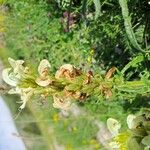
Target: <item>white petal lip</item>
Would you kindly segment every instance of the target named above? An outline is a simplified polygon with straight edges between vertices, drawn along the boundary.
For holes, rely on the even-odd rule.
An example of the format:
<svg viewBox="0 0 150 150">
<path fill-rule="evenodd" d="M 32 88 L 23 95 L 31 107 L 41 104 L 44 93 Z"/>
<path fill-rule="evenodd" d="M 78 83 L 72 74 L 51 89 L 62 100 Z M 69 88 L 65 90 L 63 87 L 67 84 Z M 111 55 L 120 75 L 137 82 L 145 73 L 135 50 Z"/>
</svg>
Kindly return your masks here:
<svg viewBox="0 0 150 150">
<path fill-rule="evenodd" d="M 47 59 L 43 59 L 40 63 L 38 67 L 38 71 L 41 76 L 43 72 L 46 68 L 51 68 L 51 66 L 48 60 Z"/>
<path fill-rule="evenodd" d="M 11 66 L 11 67 L 15 68 L 16 66 L 16 61 L 13 59 L 9 57 L 8 60 L 8 61 Z"/>
<path fill-rule="evenodd" d="M 14 67 L 14 69 L 18 66 L 16 65 L 21 65 L 25 62 L 22 60 L 15 60 L 9 57 L 8 60 L 9 62 L 13 69 Z"/>
<path fill-rule="evenodd" d="M 107 120 L 107 126 L 112 135 L 114 136 L 118 135 L 119 131 L 120 127 L 121 129 L 121 125 L 116 119 L 110 118 L 108 119 Z"/>
<path fill-rule="evenodd" d="M 25 69 L 23 65 L 24 61 L 22 60 L 15 60 L 11 58 L 8 58 L 8 60 L 12 68 L 13 68 L 13 72 L 18 79 L 22 77 L 21 76 L 23 75 Z"/>
<path fill-rule="evenodd" d="M 17 86 L 16 88 L 12 89 L 11 88 L 8 92 L 8 94 L 21 94 L 21 88 L 20 90 Z"/>
<path fill-rule="evenodd" d="M 8 84 L 12 86 L 16 86 L 17 84 L 17 82 L 9 77 L 9 73 L 11 69 L 12 68 L 7 68 L 3 70 L 2 73 L 2 77 L 4 81 Z"/>
<path fill-rule="evenodd" d="M 70 108 L 71 104 L 71 103 L 70 99 L 65 99 L 54 96 L 53 98 L 54 100 L 53 107 L 56 108 L 64 110 L 68 110 Z"/>
<path fill-rule="evenodd" d="M 22 91 L 21 95 L 22 105 L 21 104 L 20 109 L 24 109 L 26 104 L 29 99 L 30 101 L 31 96 L 32 98 L 33 93 L 34 93 L 32 88 L 28 87 L 30 88 L 24 89 L 22 89 L 21 93 Z"/>
<path fill-rule="evenodd" d="M 129 128 L 129 129 L 133 129 L 134 127 L 134 119 L 137 117 L 135 115 L 131 114 L 127 116 L 127 124 Z"/>
<path fill-rule="evenodd" d="M 51 80 L 50 79 L 42 80 L 39 78 L 38 77 L 35 81 L 39 86 L 43 86 L 44 87 L 48 86 L 51 82 Z"/>
<path fill-rule="evenodd" d="M 19 94 L 21 97 L 21 102 L 19 102 L 23 104 L 18 108 L 23 109 L 24 109 L 26 104 L 29 99 L 30 101 L 30 99 L 34 93 L 33 88 L 28 87 L 30 88 L 23 88 L 15 87 L 17 88 L 12 88 L 11 91 L 10 89 L 8 93 L 11 94 Z"/>
</svg>

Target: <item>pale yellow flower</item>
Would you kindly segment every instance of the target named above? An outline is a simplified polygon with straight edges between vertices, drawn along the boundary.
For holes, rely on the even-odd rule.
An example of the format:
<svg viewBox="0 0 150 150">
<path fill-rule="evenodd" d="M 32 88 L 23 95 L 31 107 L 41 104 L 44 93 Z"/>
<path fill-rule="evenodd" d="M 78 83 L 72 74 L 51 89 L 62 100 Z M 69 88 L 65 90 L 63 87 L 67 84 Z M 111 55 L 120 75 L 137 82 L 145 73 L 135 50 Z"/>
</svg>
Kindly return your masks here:
<svg viewBox="0 0 150 150">
<path fill-rule="evenodd" d="M 26 88 L 22 88 L 16 87 L 17 88 L 13 88 L 7 92 L 9 93 L 7 94 L 16 94 L 20 95 L 21 99 L 21 102 L 19 102 L 23 104 L 22 105 L 21 104 L 20 109 L 23 109 L 25 106 L 27 101 L 30 100 L 34 93 L 34 89 L 30 87 Z"/>
<path fill-rule="evenodd" d="M 20 79 L 24 73 L 25 67 L 23 65 L 24 61 L 22 60 L 15 60 L 11 58 L 8 58 L 8 60 L 10 64 L 13 69 L 13 73 L 14 73 L 16 77 Z"/>
<path fill-rule="evenodd" d="M 70 109 L 71 105 L 71 101 L 70 98 L 65 98 L 54 96 L 53 97 L 54 101 L 53 106 L 54 108 L 63 109 L 61 110 L 66 110 Z"/>
<path fill-rule="evenodd" d="M 135 115 L 131 114 L 130 113 L 127 117 L 127 124 L 129 128 L 129 129 L 133 129 L 137 127 L 136 126 L 134 122 L 134 119 L 137 117 Z"/>
<path fill-rule="evenodd" d="M 7 68 L 3 70 L 2 73 L 2 77 L 4 81 L 8 84 L 12 86 L 16 86 L 18 81 L 14 74 L 13 74 L 9 72 L 13 69 L 9 68 Z"/>
<path fill-rule="evenodd" d="M 34 92 L 33 88 L 29 87 L 30 88 L 23 88 L 15 87 L 17 88 L 13 88 L 7 92 L 9 93 L 7 94 L 16 94 L 20 95 L 21 99 L 21 102 L 19 102 L 23 104 L 20 106 L 20 109 L 23 109 L 25 106 L 27 101 L 31 99 L 31 96 L 33 96 Z"/>
<path fill-rule="evenodd" d="M 8 84 L 12 86 L 16 86 L 17 85 L 19 80 L 24 76 L 25 72 L 23 72 L 27 69 L 23 66 L 24 61 L 22 60 L 15 60 L 11 58 L 8 58 L 8 60 L 12 68 L 7 68 L 2 71 L 2 77 L 4 81 Z"/>
<path fill-rule="evenodd" d="M 23 109 L 25 106 L 27 101 L 30 100 L 34 93 L 34 92 L 33 88 L 29 87 L 30 88 L 22 89 L 21 90 L 21 100 L 22 106 L 21 104 L 20 109 Z"/>
<path fill-rule="evenodd" d="M 22 109 L 25 107 L 26 103 L 31 97 L 34 93 L 34 92 L 33 88 L 30 87 L 26 88 L 22 88 L 18 87 L 19 80 L 21 80 L 25 75 L 26 74 L 30 71 L 29 70 L 28 68 L 23 66 L 24 61 L 22 60 L 15 60 L 11 58 L 8 58 L 8 60 L 12 68 L 7 68 L 2 71 L 2 77 L 5 82 L 10 85 L 14 87 L 12 89 L 7 92 L 10 94 L 19 94 L 21 97 L 21 101 L 22 105 L 19 107 Z"/>
<path fill-rule="evenodd" d="M 119 132 L 120 127 L 121 129 L 121 125 L 116 119 L 110 118 L 108 119 L 107 120 L 107 127 L 113 136 L 117 136 Z"/>
<path fill-rule="evenodd" d="M 48 60 L 44 59 L 40 62 L 40 63 L 38 67 L 38 71 L 40 76 L 41 76 L 46 73 L 49 73 L 47 72 L 50 67 L 51 69 L 51 66 Z"/>
<path fill-rule="evenodd" d="M 44 86 L 43 87 L 47 86 L 51 83 L 51 79 L 49 79 L 48 74 L 48 69 L 52 67 L 51 66 L 49 62 L 47 61 L 49 60 L 43 59 L 40 63 L 38 67 L 38 72 L 40 76 L 34 81 L 40 86 Z"/>
<path fill-rule="evenodd" d="M 21 94 L 21 89 L 18 87 L 17 87 L 10 89 L 8 92 L 8 94 Z"/>
</svg>

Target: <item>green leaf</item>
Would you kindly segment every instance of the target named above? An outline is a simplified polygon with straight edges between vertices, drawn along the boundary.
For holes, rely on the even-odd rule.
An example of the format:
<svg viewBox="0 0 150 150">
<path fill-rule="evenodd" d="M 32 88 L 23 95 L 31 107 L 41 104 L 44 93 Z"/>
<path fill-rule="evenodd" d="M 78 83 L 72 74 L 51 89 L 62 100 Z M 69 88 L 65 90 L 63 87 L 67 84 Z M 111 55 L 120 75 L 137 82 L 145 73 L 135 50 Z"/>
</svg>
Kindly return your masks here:
<svg viewBox="0 0 150 150">
<path fill-rule="evenodd" d="M 142 144 L 147 145 L 145 146 L 150 146 L 150 135 L 146 136 L 142 139 Z"/>
<path fill-rule="evenodd" d="M 95 7 L 95 19 L 96 19 L 100 16 L 101 12 L 101 7 L 100 0 L 93 0 Z"/>
<path fill-rule="evenodd" d="M 132 129 L 132 132 L 134 136 L 142 138 L 143 137 L 146 135 L 146 131 L 142 128 L 135 128 L 137 129 Z"/>
<path fill-rule="evenodd" d="M 143 150 L 143 149 L 139 143 L 137 142 L 136 138 L 130 138 L 127 143 L 128 150 Z"/>
<path fill-rule="evenodd" d="M 122 70 L 121 73 L 124 74 L 126 70 L 127 70 L 131 67 L 136 67 L 137 64 L 143 61 L 144 61 L 144 56 L 143 55 L 139 55 L 137 56 L 130 61 Z"/>
<path fill-rule="evenodd" d="M 133 30 L 131 22 L 131 18 L 129 14 L 127 2 L 127 0 L 119 0 L 119 3 L 121 7 L 122 11 L 123 18 L 124 20 L 124 24 L 127 36 L 132 46 L 136 49 L 142 52 L 146 52 L 149 53 L 150 51 L 145 51 L 147 50 L 142 49 L 138 43 Z"/>
</svg>

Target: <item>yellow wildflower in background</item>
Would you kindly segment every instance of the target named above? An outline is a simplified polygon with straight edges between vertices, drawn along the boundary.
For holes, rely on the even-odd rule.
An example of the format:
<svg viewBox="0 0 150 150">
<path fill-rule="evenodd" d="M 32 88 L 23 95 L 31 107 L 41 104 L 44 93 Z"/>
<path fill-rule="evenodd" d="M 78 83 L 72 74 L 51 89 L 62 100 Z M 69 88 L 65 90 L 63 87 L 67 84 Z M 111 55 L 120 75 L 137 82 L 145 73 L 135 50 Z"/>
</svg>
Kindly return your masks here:
<svg viewBox="0 0 150 150">
<path fill-rule="evenodd" d="M 59 120 L 59 115 L 58 114 L 54 114 L 53 117 L 53 121 L 57 123 Z"/>
</svg>

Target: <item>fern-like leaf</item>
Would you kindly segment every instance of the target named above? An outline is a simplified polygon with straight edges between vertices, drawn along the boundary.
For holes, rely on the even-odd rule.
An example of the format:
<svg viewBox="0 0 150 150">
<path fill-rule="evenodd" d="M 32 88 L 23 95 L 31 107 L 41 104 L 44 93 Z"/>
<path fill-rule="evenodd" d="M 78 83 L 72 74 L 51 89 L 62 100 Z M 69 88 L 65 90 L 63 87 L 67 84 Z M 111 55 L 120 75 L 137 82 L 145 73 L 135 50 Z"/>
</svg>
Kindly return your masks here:
<svg viewBox="0 0 150 150">
<path fill-rule="evenodd" d="M 100 16 L 101 12 L 101 7 L 100 0 L 93 0 L 95 7 L 95 19 L 96 19 Z"/>
</svg>

